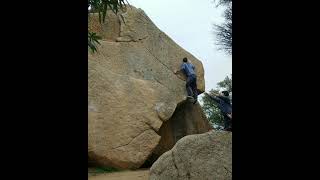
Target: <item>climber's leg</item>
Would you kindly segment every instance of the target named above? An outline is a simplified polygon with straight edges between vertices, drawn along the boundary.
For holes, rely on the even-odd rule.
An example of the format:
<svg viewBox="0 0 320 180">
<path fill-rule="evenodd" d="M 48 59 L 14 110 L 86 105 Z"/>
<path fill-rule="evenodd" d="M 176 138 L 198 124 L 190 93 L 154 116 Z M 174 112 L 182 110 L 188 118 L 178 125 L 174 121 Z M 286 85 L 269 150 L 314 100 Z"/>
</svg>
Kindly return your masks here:
<svg viewBox="0 0 320 180">
<path fill-rule="evenodd" d="M 231 122 L 232 124 L 231 120 L 232 121 L 227 115 L 223 115 L 224 119 L 224 130 L 228 130 L 226 131 L 230 130 L 229 131 L 232 129 L 232 125 Z"/>
<path fill-rule="evenodd" d="M 197 89 L 197 85 L 196 76 L 194 75 L 190 77 L 192 78 L 191 82 L 191 88 L 193 93 L 194 103 L 194 105 L 197 101 L 198 93 Z"/>
<path fill-rule="evenodd" d="M 192 77 L 187 77 L 186 84 L 186 88 L 188 96 L 191 96 L 192 98 L 193 94 L 191 85 L 192 81 Z"/>
</svg>

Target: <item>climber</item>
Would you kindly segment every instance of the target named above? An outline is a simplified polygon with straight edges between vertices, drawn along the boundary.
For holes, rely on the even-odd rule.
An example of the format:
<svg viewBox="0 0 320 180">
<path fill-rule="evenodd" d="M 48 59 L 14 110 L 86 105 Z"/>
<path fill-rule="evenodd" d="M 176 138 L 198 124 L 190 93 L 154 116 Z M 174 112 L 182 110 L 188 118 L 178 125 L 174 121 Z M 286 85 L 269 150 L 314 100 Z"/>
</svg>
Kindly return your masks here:
<svg viewBox="0 0 320 180">
<path fill-rule="evenodd" d="M 187 98 L 193 98 L 194 100 L 193 104 L 195 104 L 197 101 L 198 94 L 197 89 L 197 79 L 195 71 L 195 66 L 191 63 L 190 63 L 186 57 L 184 59 L 183 57 L 183 62 L 181 66 L 180 70 L 175 70 L 174 74 L 175 73 L 176 74 L 180 71 L 181 71 L 185 74 L 187 78 L 186 83 L 187 94 L 188 94 Z"/>
<path fill-rule="evenodd" d="M 223 116 L 224 120 L 224 130 L 228 131 L 232 131 L 232 105 L 230 100 L 229 93 L 228 91 L 222 91 L 220 96 L 220 94 L 211 93 L 211 95 L 207 94 L 209 93 L 204 93 L 213 100 L 218 103 L 218 106 Z"/>
</svg>

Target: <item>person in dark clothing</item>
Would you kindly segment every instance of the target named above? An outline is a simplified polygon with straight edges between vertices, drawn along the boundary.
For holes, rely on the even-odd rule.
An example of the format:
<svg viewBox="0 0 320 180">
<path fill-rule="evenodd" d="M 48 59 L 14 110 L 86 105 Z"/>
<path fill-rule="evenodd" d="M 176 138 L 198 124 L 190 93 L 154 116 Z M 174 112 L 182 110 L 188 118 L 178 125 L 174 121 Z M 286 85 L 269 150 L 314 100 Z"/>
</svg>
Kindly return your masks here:
<svg viewBox="0 0 320 180">
<path fill-rule="evenodd" d="M 204 93 L 213 100 L 218 103 L 218 107 L 220 110 L 224 118 L 224 130 L 227 130 L 232 131 L 232 107 L 231 102 L 229 96 L 229 92 L 227 91 L 222 91 L 222 94 L 224 95 L 219 95 L 215 94 L 209 95 L 208 93 Z"/>
<path fill-rule="evenodd" d="M 198 94 L 197 87 L 197 79 L 195 71 L 195 66 L 191 63 L 187 61 L 189 60 L 185 57 L 184 59 L 183 57 L 183 62 L 179 71 L 182 71 L 186 76 L 187 77 L 186 84 L 186 88 L 188 96 L 189 97 L 193 97 L 194 99 L 194 105 L 197 101 Z M 178 71 L 175 71 L 176 74 Z"/>
</svg>

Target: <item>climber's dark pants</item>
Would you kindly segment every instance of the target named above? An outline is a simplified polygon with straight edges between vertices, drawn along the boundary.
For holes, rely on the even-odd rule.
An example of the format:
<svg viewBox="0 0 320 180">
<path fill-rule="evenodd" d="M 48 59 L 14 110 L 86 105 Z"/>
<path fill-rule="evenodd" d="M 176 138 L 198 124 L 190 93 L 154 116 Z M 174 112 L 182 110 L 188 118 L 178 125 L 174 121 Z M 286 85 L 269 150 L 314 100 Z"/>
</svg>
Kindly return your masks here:
<svg viewBox="0 0 320 180">
<path fill-rule="evenodd" d="M 232 129 L 232 119 L 230 119 L 227 115 L 223 115 L 224 119 L 224 128 L 227 129 Z"/>
<path fill-rule="evenodd" d="M 197 99 L 198 94 L 197 89 L 196 75 L 191 75 L 187 77 L 186 86 L 187 91 L 188 95 L 188 96 L 192 96 L 195 98 L 193 99 Z"/>
</svg>

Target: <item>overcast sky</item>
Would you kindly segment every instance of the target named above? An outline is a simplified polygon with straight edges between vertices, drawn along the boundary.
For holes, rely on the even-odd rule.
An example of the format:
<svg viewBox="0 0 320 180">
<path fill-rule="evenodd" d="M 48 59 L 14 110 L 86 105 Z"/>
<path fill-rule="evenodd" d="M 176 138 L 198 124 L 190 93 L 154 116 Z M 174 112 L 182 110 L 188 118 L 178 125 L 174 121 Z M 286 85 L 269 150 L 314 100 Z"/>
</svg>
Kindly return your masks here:
<svg viewBox="0 0 320 180">
<path fill-rule="evenodd" d="M 228 75 L 232 74 L 232 56 L 225 53 L 225 52 L 216 50 L 218 48 L 215 44 L 215 37 L 212 31 L 212 27 L 214 23 L 219 24 L 223 21 L 223 7 L 216 8 L 216 7 L 212 0 L 203 0 L 199 1 L 189 0 L 128 0 L 129 3 L 135 7 L 143 9 L 148 16 L 157 26 L 160 29 L 174 40 L 178 44 L 197 58 L 202 61 L 205 71 L 206 92 L 216 87 L 217 82 L 221 81 Z"/>
</svg>

